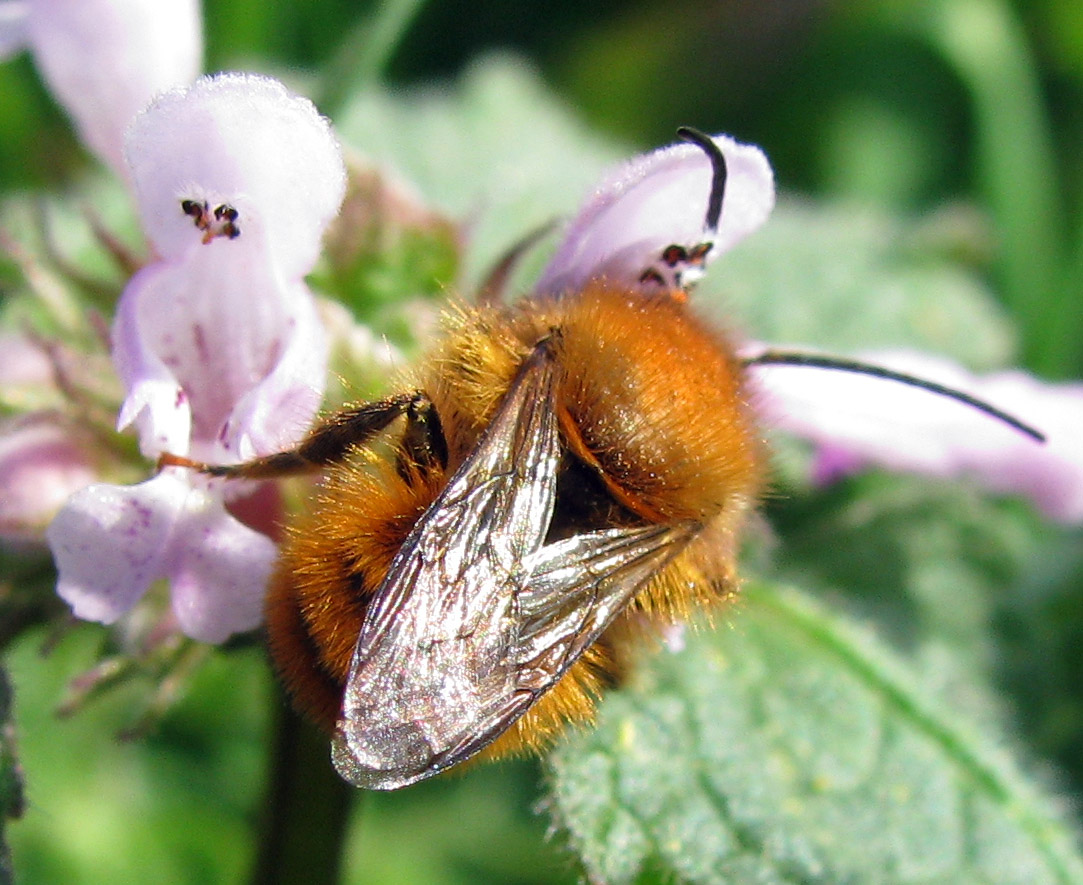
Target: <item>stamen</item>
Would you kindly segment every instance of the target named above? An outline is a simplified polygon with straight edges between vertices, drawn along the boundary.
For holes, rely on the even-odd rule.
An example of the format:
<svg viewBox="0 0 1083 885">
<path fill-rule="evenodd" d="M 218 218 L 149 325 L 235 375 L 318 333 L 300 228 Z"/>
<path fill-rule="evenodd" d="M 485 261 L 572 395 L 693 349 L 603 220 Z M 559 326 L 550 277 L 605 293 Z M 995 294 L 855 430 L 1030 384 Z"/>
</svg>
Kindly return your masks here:
<svg viewBox="0 0 1083 885">
<path fill-rule="evenodd" d="M 196 228 L 204 232 L 202 241 L 205 245 L 218 237 L 237 238 L 241 232 L 237 221 L 239 214 L 237 209 L 227 203 L 219 204 L 212 211 L 207 201 L 199 201 L 191 199 L 181 199 L 180 204 L 182 212 L 192 219 Z"/>
<path fill-rule="evenodd" d="M 712 179 L 704 225 L 703 241 L 689 247 L 675 243 L 664 248 L 653 265 L 644 270 L 639 278 L 639 282 L 656 284 L 675 291 L 690 289 L 701 277 L 706 265 L 706 259 L 713 247 L 723 206 L 727 177 L 727 168 L 724 155 L 713 139 L 698 130 L 688 127 L 680 127 L 676 132 L 682 140 L 695 144 L 705 152 L 712 165 Z"/>
</svg>

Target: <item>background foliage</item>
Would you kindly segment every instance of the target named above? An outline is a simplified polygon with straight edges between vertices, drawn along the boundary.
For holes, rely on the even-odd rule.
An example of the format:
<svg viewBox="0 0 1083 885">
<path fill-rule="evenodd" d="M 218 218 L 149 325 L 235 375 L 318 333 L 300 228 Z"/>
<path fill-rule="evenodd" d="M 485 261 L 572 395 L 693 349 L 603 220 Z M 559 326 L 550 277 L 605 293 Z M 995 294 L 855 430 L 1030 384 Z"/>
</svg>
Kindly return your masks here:
<svg viewBox="0 0 1083 885">
<path fill-rule="evenodd" d="M 765 147 L 785 197 L 767 229 L 715 269 L 699 297 L 720 319 L 753 336 L 838 350 L 904 344 L 949 354 L 979 370 L 1017 363 L 1053 379 L 1083 375 L 1083 6 L 1057 0 L 931 0 L 869 3 L 816 0 L 607 0 L 574 10 L 543 3 L 434 0 L 370 9 L 345 0 L 207 3 L 208 70 L 246 68 L 277 74 L 317 100 L 351 146 L 389 164 L 439 211 L 476 222 L 461 267 L 442 239 L 366 250 L 349 277 L 317 278 L 379 332 L 408 342 L 397 307 L 404 291 L 437 300 L 442 287 L 473 279 L 514 237 L 573 207 L 607 162 L 670 140 L 677 124 L 727 132 Z M 1051 527 L 1022 504 L 915 478 L 868 475 L 819 492 L 802 482 L 802 449 L 779 440 L 776 490 L 746 552 L 748 600 L 680 652 L 649 655 L 630 685 L 607 703 L 598 731 L 569 737 L 546 765 L 509 762 L 351 804 L 341 873 L 345 882 L 575 882 L 585 870 L 598 881 L 916 881 L 1083 882 L 1075 841 L 1083 783 L 1083 558 L 1079 530 Z M 250 877 L 280 703 L 257 648 L 211 654 L 157 728 L 135 743 L 114 740 L 136 718 L 146 686 L 127 684 L 60 722 L 52 714 L 73 675 L 94 664 L 106 631 L 90 626 L 66 634 L 43 656 L 46 628 L 4 635 L 16 725 L 7 729 L 7 691 L 0 691 L 0 762 L 19 754 L 26 788 L 1 764 L 0 817 L 23 806 L 23 818 L 4 829 L 21 882 L 235 882 Z M 63 200 L 95 193 L 100 178 L 23 57 L 0 67 L 0 184 L 10 203 L 42 189 Z M 52 581 L 47 560 L 32 551 L 4 552 L 0 588 L 7 595 Z M 16 290 L 14 268 L 0 265 L 4 293 Z"/>
</svg>

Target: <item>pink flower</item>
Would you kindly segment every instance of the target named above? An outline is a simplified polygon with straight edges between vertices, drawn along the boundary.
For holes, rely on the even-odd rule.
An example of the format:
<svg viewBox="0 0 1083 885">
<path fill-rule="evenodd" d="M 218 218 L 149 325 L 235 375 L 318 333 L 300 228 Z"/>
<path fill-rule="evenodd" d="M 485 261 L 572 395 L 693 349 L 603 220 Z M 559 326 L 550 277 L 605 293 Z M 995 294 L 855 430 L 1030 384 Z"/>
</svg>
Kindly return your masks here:
<svg viewBox="0 0 1083 885">
<path fill-rule="evenodd" d="M 88 453 L 90 446 L 50 412 L 38 412 L 0 423 L 0 508 L 0 540 L 18 543 L 41 542 L 45 527 L 67 497 L 95 479 L 95 468 Z"/>
<path fill-rule="evenodd" d="M 190 83 L 200 72 L 202 51 L 200 0 L 10 0 L 0 5 L 0 59 L 27 45 L 46 83 L 73 120 L 83 142 L 118 174 L 124 175 L 123 138 L 126 127 L 154 96 L 168 88 Z"/>
<path fill-rule="evenodd" d="M 813 476 L 823 483 L 871 466 L 948 478 L 969 477 L 994 491 L 1028 496 L 1046 516 L 1070 523 L 1083 519 L 1083 384 L 1048 384 L 1019 371 L 976 376 L 946 359 L 909 352 L 880 352 L 861 355 L 863 361 L 901 371 L 969 393 L 1030 424 L 1048 437 L 1043 445 L 992 418 L 962 404 L 901 384 L 848 373 L 784 366 L 758 366 L 753 369 L 764 415 L 773 425 L 814 442 L 818 446 Z"/>
<path fill-rule="evenodd" d="M 222 75 L 164 95 L 136 120 L 128 135 L 126 152 L 144 227 L 160 259 L 136 273 L 121 296 L 113 330 L 113 360 L 127 391 L 117 426 L 137 425 L 142 452 L 152 459 L 165 452 L 218 463 L 235 462 L 291 446 L 303 435 L 318 407 L 325 381 L 327 345 L 311 293 L 303 279 L 317 258 L 321 234 L 342 201 L 346 179 L 339 149 L 328 125 L 307 100 L 291 95 L 279 82 L 256 76 Z M 174 467 L 135 487 L 95 485 L 74 495 L 47 531 L 59 571 L 58 591 L 79 617 L 111 623 L 132 607 L 154 578 L 170 579 L 174 610 L 183 631 L 199 640 L 216 641 L 259 624 L 264 587 L 275 552 L 271 539 L 237 522 L 224 508 L 225 485 Z"/>
<path fill-rule="evenodd" d="M 554 294 L 581 289 L 588 280 L 601 278 L 648 290 L 659 285 L 678 286 L 692 283 L 705 266 L 764 223 L 775 204 L 773 172 L 764 154 L 755 146 L 742 144 L 720 134 L 711 139 L 724 156 L 727 169 L 721 215 L 713 226 L 708 219 L 708 197 L 712 190 L 712 165 L 704 150 L 691 144 L 677 144 L 634 158 L 609 174 L 587 201 L 569 227 L 536 288 L 537 292 Z M 698 246 L 712 244 L 701 259 L 666 261 L 663 255 L 670 246 L 679 246 L 686 256 L 695 256 Z"/>
</svg>

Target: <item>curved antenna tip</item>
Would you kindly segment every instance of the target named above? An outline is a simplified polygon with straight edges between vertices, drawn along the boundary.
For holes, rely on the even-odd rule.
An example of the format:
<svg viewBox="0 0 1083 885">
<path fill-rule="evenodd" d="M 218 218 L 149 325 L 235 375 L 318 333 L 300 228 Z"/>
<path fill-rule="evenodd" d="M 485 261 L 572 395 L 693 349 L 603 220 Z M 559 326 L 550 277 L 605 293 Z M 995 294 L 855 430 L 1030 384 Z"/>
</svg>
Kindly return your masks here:
<svg viewBox="0 0 1083 885">
<path fill-rule="evenodd" d="M 757 365 L 784 365 L 840 371 L 863 375 L 900 383 L 950 399 L 972 408 L 1012 428 L 1039 443 L 1046 443 L 1046 436 L 1041 431 L 986 401 L 957 389 L 923 378 L 861 361 L 797 351 L 773 350 L 769 349 L 760 354 L 742 359 L 742 364 L 747 367 Z"/>
<path fill-rule="evenodd" d="M 712 182 L 704 224 L 705 230 L 713 235 L 717 231 L 722 209 L 727 177 L 727 169 L 725 157 L 720 147 L 710 136 L 692 127 L 682 126 L 677 129 L 677 136 L 683 141 L 696 145 L 708 156 L 712 167 Z"/>
</svg>

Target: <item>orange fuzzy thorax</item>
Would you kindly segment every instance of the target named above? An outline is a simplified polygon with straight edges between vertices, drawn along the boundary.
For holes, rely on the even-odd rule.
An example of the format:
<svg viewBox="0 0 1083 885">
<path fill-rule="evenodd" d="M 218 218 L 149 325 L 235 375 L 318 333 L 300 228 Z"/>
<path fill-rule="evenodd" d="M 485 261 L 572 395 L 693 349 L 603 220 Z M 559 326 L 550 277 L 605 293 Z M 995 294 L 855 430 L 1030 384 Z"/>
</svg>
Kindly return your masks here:
<svg viewBox="0 0 1083 885">
<path fill-rule="evenodd" d="M 333 727 L 368 598 L 377 590 L 399 545 L 450 475 L 471 451 L 516 374 L 520 363 L 540 339 L 550 335 L 561 374 L 557 406 L 564 449 L 551 539 L 613 526 L 693 520 L 703 527 L 698 536 L 642 589 L 634 602 L 548 693 L 485 752 L 494 755 L 542 745 L 568 720 L 590 718 L 598 690 L 618 676 L 627 659 L 626 647 L 646 620 L 673 621 L 734 594 L 736 533 L 764 485 L 761 446 L 744 400 L 742 370 L 724 336 L 693 314 L 675 292 L 652 296 L 596 285 L 577 295 L 556 299 L 530 299 L 510 308 L 461 308 L 447 320 L 447 336 L 415 375 L 417 386 L 428 394 L 441 421 L 449 455 L 448 470 L 397 471 L 394 445 L 398 424 L 387 433 L 388 446 L 356 453 L 330 470 L 315 509 L 289 532 L 267 602 L 268 627 L 275 664 L 299 707 L 327 728 Z"/>
</svg>

